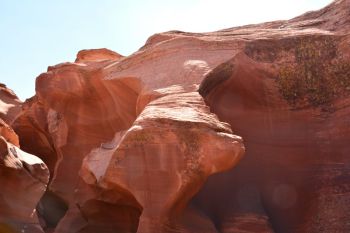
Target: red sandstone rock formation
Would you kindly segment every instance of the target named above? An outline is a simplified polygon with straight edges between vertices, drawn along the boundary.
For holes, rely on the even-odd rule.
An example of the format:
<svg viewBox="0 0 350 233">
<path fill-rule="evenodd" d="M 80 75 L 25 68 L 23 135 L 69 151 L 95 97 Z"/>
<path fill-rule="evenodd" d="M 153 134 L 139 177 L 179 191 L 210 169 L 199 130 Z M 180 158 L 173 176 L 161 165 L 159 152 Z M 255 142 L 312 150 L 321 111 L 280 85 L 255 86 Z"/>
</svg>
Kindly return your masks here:
<svg viewBox="0 0 350 233">
<path fill-rule="evenodd" d="M 188 227 L 178 221 L 189 200 L 199 189 L 209 175 L 228 169 L 238 162 L 243 153 L 244 149 L 240 138 L 233 135 L 228 125 L 218 121 L 215 115 L 210 113 L 198 92 L 191 92 L 173 86 L 159 91 L 167 94 L 148 104 L 128 131 L 118 134 L 110 144 L 104 144 L 85 158 L 81 174 L 85 182 L 91 185 L 97 185 L 101 190 L 120 192 L 122 196 L 130 196 L 129 199 L 135 199 L 142 208 L 138 232 L 161 232 L 174 231 L 178 228 L 182 229 Z"/>
<path fill-rule="evenodd" d="M 43 232 L 36 214 L 36 206 L 45 191 L 49 177 L 49 173 L 45 164 L 38 158 L 19 149 L 18 141 L 18 137 L 12 129 L 5 122 L 0 119 L 0 185 L 1 189 L 0 196 L 0 232 L 23 232 L 41 233 Z"/>
<path fill-rule="evenodd" d="M 5 233 L 20 232 L 43 233 L 36 212 L 36 206 L 45 191 L 49 177 L 49 173 L 47 168 L 43 161 L 38 158 L 19 149 L 19 139 L 17 135 L 9 125 L 14 121 L 21 110 L 21 103 L 15 94 L 4 85 L 0 84 L 0 231 Z"/>
<path fill-rule="evenodd" d="M 350 226 L 346 224 L 350 220 L 349 169 L 349 156 L 350 148 L 347 142 L 350 134 L 349 118 L 350 60 L 350 40 L 349 33 L 350 1 L 338 1 L 318 12 L 312 12 L 292 20 L 281 23 L 276 22 L 269 25 L 272 29 L 264 31 L 261 40 L 256 33 L 248 30 L 247 37 L 255 36 L 254 40 L 248 42 L 241 53 L 228 62 L 221 65 L 208 74 L 200 89 L 201 93 L 213 111 L 220 119 L 230 123 L 237 134 L 243 137 L 247 151 L 246 156 L 235 169 L 228 173 L 211 177 L 194 202 L 214 217 L 221 232 L 262 232 L 260 220 L 253 220 L 252 215 L 267 222 L 275 232 L 349 232 Z M 247 29 L 236 29 L 237 33 Z M 232 184 L 228 190 L 226 183 Z M 342 15 L 339 19 L 333 15 Z M 271 35 L 275 38 L 264 38 Z"/>
<path fill-rule="evenodd" d="M 80 63 L 86 63 L 99 61 L 110 60 L 117 60 L 123 57 L 123 56 L 113 51 L 106 49 L 91 49 L 89 50 L 82 50 L 78 52 L 75 62 Z"/>
<path fill-rule="evenodd" d="M 50 165 L 51 179 L 48 191 L 42 200 L 40 212 L 47 223 L 48 228 L 55 227 L 69 205 L 75 205 L 74 197 L 79 181 L 78 173 L 83 159 L 90 150 L 111 139 L 116 132 L 128 129 L 136 117 L 135 112 L 135 106 L 137 95 L 137 84 L 129 88 L 128 83 L 133 84 L 133 80 L 128 79 L 114 82 L 102 82 L 98 69 L 102 66 L 108 65 L 105 60 L 92 63 L 88 66 L 84 64 L 68 63 L 49 68 L 48 72 L 38 77 L 36 86 L 37 92 L 36 97 L 26 103 L 24 111 L 13 124 L 20 136 L 21 143 L 25 145 L 29 152 L 35 151 L 37 155 Z M 53 216 L 46 213 L 55 212 L 59 213 Z"/>
<path fill-rule="evenodd" d="M 20 104 L 21 106 L 21 102 L 12 90 L 8 89 L 5 84 L 0 83 L 0 118 L 4 120 L 7 124 L 10 124 L 15 120 L 21 109 Z"/>
<path fill-rule="evenodd" d="M 167 221 L 170 216 L 180 213 L 210 174 L 232 167 L 242 155 L 243 149 L 239 138 L 231 135 L 229 127 L 219 122 L 208 110 L 199 94 L 180 86 L 162 90 L 152 90 L 137 78 L 130 77 L 106 80 L 102 68 L 113 65 L 114 60 L 92 62 L 88 65 L 68 63 L 49 68 L 48 72 L 37 78 L 37 96 L 25 104 L 24 111 L 13 124 L 21 136 L 21 142 L 50 164 L 51 179 L 48 191 L 40 203 L 38 211 L 46 222 L 47 230 L 56 226 L 55 232 L 88 232 L 103 226 L 106 231 L 136 231 L 141 212 L 141 221 L 145 232 L 152 232 L 155 227 L 162 228 L 167 224 L 172 227 Z M 117 132 L 119 138 L 125 132 L 120 148 L 130 147 L 130 154 L 139 151 L 140 155 L 126 159 L 140 164 L 134 168 L 128 161 L 124 165 L 126 180 L 113 183 L 110 175 L 103 177 L 105 183 L 112 183 L 106 187 L 94 184 L 87 168 L 82 170 L 82 180 L 78 173 L 84 157 L 94 148 L 99 147 L 110 149 L 105 143 L 111 140 Z M 103 151 L 92 153 L 99 158 L 95 164 L 99 172 L 113 174 L 117 171 Z M 143 145 L 144 135 L 153 135 L 158 142 L 151 146 Z M 164 100 L 163 106 L 152 107 L 147 103 L 158 98 Z M 52 206 L 58 209 L 63 219 L 59 222 L 58 216 L 46 216 L 49 211 L 55 212 Z M 169 128 L 169 142 L 161 144 L 161 138 L 165 136 L 165 128 Z M 186 135 L 185 129 L 189 130 L 189 138 L 173 138 L 181 132 Z M 140 187 L 131 187 L 127 181 L 131 179 L 140 179 L 135 181 Z M 111 215 L 107 204 L 111 205 L 110 209 L 121 210 L 121 214 Z M 154 179 L 154 185 L 142 189 L 143 183 Z M 201 145 L 203 140 L 212 140 L 215 145 L 209 146 Z M 113 217 L 133 220 L 116 223 Z M 150 165 L 142 164 L 142 159 L 150 157 Z M 164 175 L 170 168 L 174 169 L 167 179 Z M 33 132 L 38 141 L 34 142 L 28 132 Z M 147 193 L 156 193 L 153 199 L 146 198 Z M 101 191 L 108 193 L 112 197 L 101 197 Z M 191 158 L 194 148 L 197 148 L 197 157 Z M 192 169 L 198 169 L 199 175 L 192 175 Z M 106 216 L 104 221 L 98 220 L 98 215 Z M 161 191 L 160 186 L 168 183 L 168 187 Z M 161 165 L 151 163 L 158 160 L 163 161 Z M 139 171 L 139 177 L 135 175 L 131 170 Z M 150 155 L 159 148 L 158 155 Z M 216 153 L 217 157 L 212 157 L 208 152 Z M 153 208 L 158 199 L 159 207 Z M 118 200 L 117 196 L 123 196 L 122 201 Z M 181 117 L 181 112 L 189 114 Z M 89 194 L 88 189 L 92 189 L 93 194 Z M 176 188 L 178 193 L 171 194 Z M 115 154 L 123 153 L 118 150 Z M 148 175 L 147 170 L 153 171 Z M 151 177 L 144 180 L 146 175 Z M 68 210 L 64 217 L 64 210 Z"/>
<path fill-rule="evenodd" d="M 47 232 L 65 233 L 116 232 L 160 233 L 177 232 L 225 233 L 236 232 L 350 232 L 350 227 L 349 156 L 350 52 L 350 0 L 338 0 L 321 10 L 307 13 L 294 19 L 233 28 L 210 33 L 167 32 L 152 36 L 143 48 L 127 58 L 106 49 L 80 51 L 75 63 L 64 63 L 51 67 L 37 78 L 35 96 L 24 103 L 21 114 L 8 117 L 9 111 L 4 114 L 19 136 L 21 149 L 38 156 L 48 165 L 51 175 L 49 187 L 37 207 L 43 229 Z M 5 124 L 0 130 L 8 142 L 17 143 L 9 128 Z M 244 148 L 240 136 L 243 138 L 246 151 L 244 158 L 240 161 Z M 9 109 L 10 103 L 0 109 Z"/>
<path fill-rule="evenodd" d="M 0 135 L 8 142 L 14 145 L 15 146 L 19 147 L 19 140 L 17 135 L 12 128 L 8 125 L 0 118 Z"/>
</svg>

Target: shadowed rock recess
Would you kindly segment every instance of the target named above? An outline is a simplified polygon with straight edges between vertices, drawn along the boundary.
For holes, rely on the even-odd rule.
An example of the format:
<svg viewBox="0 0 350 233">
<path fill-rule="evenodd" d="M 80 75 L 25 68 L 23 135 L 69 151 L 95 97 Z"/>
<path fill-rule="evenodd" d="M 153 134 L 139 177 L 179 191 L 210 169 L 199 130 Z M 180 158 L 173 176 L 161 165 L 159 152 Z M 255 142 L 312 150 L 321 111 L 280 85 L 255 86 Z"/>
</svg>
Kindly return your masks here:
<svg viewBox="0 0 350 233">
<path fill-rule="evenodd" d="M 36 95 L 22 103 L 4 84 L 0 85 L 0 233 L 265 233 L 309 233 L 350 232 L 350 0 L 337 0 L 321 10 L 306 13 L 293 19 L 232 28 L 210 33 L 165 32 L 152 36 L 140 50 L 127 57 L 106 49 L 83 50 L 79 52 L 75 61 L 51 66 L 36 79 Z"/>
</svg>

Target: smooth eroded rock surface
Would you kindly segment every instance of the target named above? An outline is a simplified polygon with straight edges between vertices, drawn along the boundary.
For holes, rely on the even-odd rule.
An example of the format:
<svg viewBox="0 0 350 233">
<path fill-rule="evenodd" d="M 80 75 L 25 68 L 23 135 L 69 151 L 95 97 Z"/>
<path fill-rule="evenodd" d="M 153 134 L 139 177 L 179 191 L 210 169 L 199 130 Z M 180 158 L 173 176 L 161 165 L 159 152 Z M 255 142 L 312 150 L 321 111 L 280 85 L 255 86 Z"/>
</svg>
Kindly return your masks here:
<svg viewBox="0 0 350 233">
<path fill-rule="evenodd" d="M 237 233 L 259 232 L 296 233 L 349 232 L 350 206 L 349 184 L 350 92 L 350 0 L 337 0 L 321 10 L 306 13 L 293 19 L 231 28 L 209 33 L 192 33 L 173 31 L 154 34 L 140 50 L 127 57 L 106 49 L 80 50 L 74 63 L 62 63 L 51 67 L 36 79 L 36 95 L 22 104 L 3 84 L 0 88 L 0 117 L 5 121 L 0 125 L 3 165 L 0 171 L 6 173 L 0 180 L 8 189 L 5 193 L 15 193 L 7 199 L 0 199 L 1 205 L 6 205 L 6 215 L 26 224 L 33 215 L 27 215 L 36 205 L 41 227 L 33 220 L 37 229 L 50 233 L 136 232 L 141 233 Z M 44 166 L 40 159 L 33 163 L 26 162 L 29 155 L 14 147 L 20 145 L 23 151 L 36 155 L 46 163 L 50 173 L 48 188 L 40 200 L 46 182 L 40 182 L 33 177 L 49 177 L 38 175 L 36 168 Z M 14 224 L 0 225 L 0 230 L 21 226 Z M 15 203 L 23 203 L 23 211 L 17 213 Z M 28 194 L 28 199 L 11 187 L 18 188 Z"/>
<path fill-rule="evenodd" d="M 49 173 L 47 167 L 40 159 L 33 155 L 26 153 L 18 148 L 18 139 L 16 135 L 9 135 L 14 133 L 9 126 L 4 123 L 3 124 L 0 129 L 0 185 L 1 189 L 0 196 L 0 232 L 26 232 L 39 233 L 43 232 L 40 226 L 35 207 L 43 194 L 44 194 L 49 177 Z"/>
<path fill-rule="evenodd" d="M 86 63 L 99 61 L 108 60 L 117 60 L 123 57 L 123 56 L 113 51 L 104 48 L 102 49 L 96 49 L 82 50 L 78 52 L 75 62 L 80 63 Z"/>
<path fill-rule="evenodd" d="M 228 125 L 218 121 L 215 115 L 211 114 L 198 92 L 187 92 L 176 87 L 171 87 L 161 92 L 169 91 L 168 95 L 163 96 L 149 103 L 136 120 L 131 128 L 109 144 L 102 144 L 101 148 L 94 151 L 85 158 L 81 175 L 86 182 L 92 185 L 96 184 L 103 190 L 116 190 L 126 196 L 131 195 L 142 208 L 138 232 L 171 232 L 188 227 L 181 223 L 181 215 L 190 199 L 198 191 L 209 175 L 229 169 L 237 163 L 243 154 L 244 148 L 240 137 L 233 135 Z"/>
<path fill-rule="evenodd" d="M 11 90 L 5 85 L 1 83 L 0 84 L 0 118 L 9 124 L 13 124 L 12 123 L 20 112 L 21 108 L 21 102 L 12 90 Z"/>
</svg>

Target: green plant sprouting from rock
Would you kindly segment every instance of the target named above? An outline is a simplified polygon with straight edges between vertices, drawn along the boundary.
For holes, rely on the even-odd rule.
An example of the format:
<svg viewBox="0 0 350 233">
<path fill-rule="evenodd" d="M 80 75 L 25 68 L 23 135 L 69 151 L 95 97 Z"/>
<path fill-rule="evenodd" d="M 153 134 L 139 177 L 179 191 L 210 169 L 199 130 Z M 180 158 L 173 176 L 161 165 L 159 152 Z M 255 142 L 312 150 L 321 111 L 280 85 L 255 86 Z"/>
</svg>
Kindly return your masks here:
<svg viewBox="0 0 350 233">
<path fill-rule="evenodd" d="M 280 92 L 287 101 L 294 106 L 298 105 L 306 106 L 304 105 L 319 106 L 325 104 L 329 104 L 332 100 L 350 91 L 350 63 L 340 55 L 338 53 L 336 39 L 333 37 L 327 36 L 329 37 L 311 38 L 301 38 L 297 40 L 294 50 L 295 62 L 292 64 L 286 64 L 281 66 L 279 72 L 279 77 L 277 81 Z"/>
</svg>

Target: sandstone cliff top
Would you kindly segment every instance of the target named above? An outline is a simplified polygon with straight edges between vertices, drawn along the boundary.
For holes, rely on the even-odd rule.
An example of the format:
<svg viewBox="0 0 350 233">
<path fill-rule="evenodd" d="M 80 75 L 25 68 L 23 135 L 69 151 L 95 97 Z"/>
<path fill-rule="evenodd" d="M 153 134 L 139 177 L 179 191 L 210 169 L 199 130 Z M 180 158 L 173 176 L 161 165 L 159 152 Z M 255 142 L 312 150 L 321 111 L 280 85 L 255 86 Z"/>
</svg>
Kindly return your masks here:
<svg viewBox="0 0 350 233">
<path fill-rule="evenodd" d="M 115 60 L 123 57 L 123 56 L 115 52 L 105 48 L 100 48 L 102 49 L 94 49 L 82 50 L 78 52 L 77 57 L 75 61 L 80 63 L 91 62 L 107 60 Z"/>
</svg>

